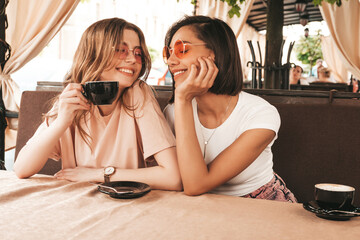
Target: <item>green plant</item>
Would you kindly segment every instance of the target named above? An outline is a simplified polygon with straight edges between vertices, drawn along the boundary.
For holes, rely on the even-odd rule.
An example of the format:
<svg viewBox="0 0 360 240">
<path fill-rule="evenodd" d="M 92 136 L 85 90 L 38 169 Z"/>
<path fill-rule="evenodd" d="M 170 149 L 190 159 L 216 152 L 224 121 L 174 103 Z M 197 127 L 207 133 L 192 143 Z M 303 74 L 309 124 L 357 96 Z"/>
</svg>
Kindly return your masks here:
<svg viewBox="0 0 360 240">
<path fill-rule="evenodd" d="M 232 18 L 235 14 L 238 17 L 240 17 L 240 9 L 241 11 L 240 5 L 246 1 L 244 0 L 221 0 L 222 2 L 226 2 L 231 8 L 228 13 L 229 17 Z"/>
<path fill-rule="evenodd" d="M 149 52 L 151 59 L 151 61 L 154 62 L 156 58 L 157 59 L 159 57 L 159 53 L 156 49 L 149 46 L 148 47 Z"/>
<path fill-rule="evenodd" d="M 320 5 L 320 7 L 323 1 L 325 2 L 329 2 L 328 3 L 332 4 L 336 3 L 338 5 L 336 6 L 341 6 L 342 2 L 342 0 L 313 0 L 314 5 L 317 6 L 315 5 Z"/>
<path fill-rule="evenodd" d="M 316 35 L 305 37 L 301 37 L 297 44 L 295 46 L 295 52 L 298 60 L 302 62 L 304 64 L 309 64 L 310 68 L 315 64 L 317 59 L 322 59 L 323 57 L 321 46 L 321 34 L 320 36 L 321 31 L 319 30 Z"/>
</svg>

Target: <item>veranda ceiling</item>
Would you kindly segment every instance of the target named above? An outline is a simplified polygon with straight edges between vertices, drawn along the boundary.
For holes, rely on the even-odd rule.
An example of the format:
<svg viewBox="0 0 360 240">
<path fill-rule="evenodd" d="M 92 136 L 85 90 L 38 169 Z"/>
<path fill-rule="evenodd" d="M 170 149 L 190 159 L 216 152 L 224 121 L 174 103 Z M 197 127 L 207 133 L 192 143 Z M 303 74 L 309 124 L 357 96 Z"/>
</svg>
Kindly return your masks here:
<svg viewBox="0 0 360 240">
<path fill-rule="evenodd" d="M 265 30 L 267 21 L 267 0 L 255 0 L 247 20 L 247 23 L 252 27 L 258 31 Z M 296 0 L 284 0 L 284 26 L 295 24 L 300 24 L 300 14 L 295 11 L 295 4 Z M 309 15 L 309 22 L 314 21 L 322 21 L 323 19 L 318 6 L 314 6 L 312 0 L 307 0 L 307 5 L 305 10 Z"/>
</svg>

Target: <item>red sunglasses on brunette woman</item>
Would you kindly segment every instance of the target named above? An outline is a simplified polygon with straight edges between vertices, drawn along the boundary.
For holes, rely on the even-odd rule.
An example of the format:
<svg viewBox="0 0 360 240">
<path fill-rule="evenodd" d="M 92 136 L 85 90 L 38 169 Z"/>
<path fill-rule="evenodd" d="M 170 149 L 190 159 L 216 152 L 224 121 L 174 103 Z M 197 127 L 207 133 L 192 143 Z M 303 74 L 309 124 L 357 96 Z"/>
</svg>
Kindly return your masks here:
<svg viewBox="0 0 360 240">
<path fill-rule="evenodd" d="M 134 56 L 137 63 L 142 64 L 143 60 L 143 53 L 141 47 L 136 47 L 132 49 L 129 49 L 127 45 L 123 44 L 119 46 L 121 47 L 116 48 L 115 51 L 116 52 L 115 55 L 116 56 L 120 59 L 122 60 L 126 59 L 129 54 L 131 51 Z"/>
<path fill-rule="evenodd" d="M 191 51 L 191 46 L 195 46 L 206 45 L 206 43 L 196 43 L 198 44 L 192 43 L 185 43 L 181 40 L 180 39 L 176 41 L 173 48 L 172 48 L 165 46 L 163 49 L 163 59 L 166 65 L 167 63 L 168 65 L 168 60 L 173 52 L 177 58 L 182 59 Z"/>
</svg>

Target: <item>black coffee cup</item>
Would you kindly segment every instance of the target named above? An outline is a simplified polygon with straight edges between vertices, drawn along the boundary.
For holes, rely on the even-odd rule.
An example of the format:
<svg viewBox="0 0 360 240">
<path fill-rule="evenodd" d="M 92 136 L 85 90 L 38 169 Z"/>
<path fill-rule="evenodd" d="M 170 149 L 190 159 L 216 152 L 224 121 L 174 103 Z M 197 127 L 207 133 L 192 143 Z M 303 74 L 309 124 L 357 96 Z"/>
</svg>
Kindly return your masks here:
<svg viewBox="0 0 360 240">
<path fill-rule="evenodd" d="M 116 98 L 118 93 L 119 85 L 117 81 L 96 81 L 92 82 L 87 82 L 81 86 L 84 88 L 82 94 L 95 105 L 108 105 L 113 103 L 113 102 Z"/>
<path fill-rule="evenodd" d="M 323 183 L 315 185 L 315 199 L 319 206 L 324 209 L 339 209 L 343 210 L 350 209 L 353 205 L 355 193 L 355 188 L 350 186 L 338 184 Z"/>
</svg>

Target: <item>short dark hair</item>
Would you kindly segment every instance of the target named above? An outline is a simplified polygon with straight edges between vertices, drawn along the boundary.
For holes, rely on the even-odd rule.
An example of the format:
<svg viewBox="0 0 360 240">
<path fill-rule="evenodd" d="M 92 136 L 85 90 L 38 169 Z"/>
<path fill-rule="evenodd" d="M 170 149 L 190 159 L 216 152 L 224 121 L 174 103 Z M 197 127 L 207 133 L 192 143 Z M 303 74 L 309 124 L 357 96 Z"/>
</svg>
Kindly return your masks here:
<svg viewBox="0 0 360 240">
<path fill-rule="evenodd" d="M 301 73 L 305 72 L 304 71 L 303 68 L 299 65 L 295 65 L 294 68 L 300 67 L 299 68 L 301 69 Z"/>
<path fill-rule="evenodd" d="M 215 63 L 219 70 L 218 74 L 213 85 L 208 91 L 215 94 L 236 95 L 242 90 L 243 83 L 243 79 L 241 63 L 239 51 L 235 35 L 231 28 L 222 20 L 205 16 L 185 16 L 185 17 L 172 25 L 165 36 L 165 45 L 169 47 L 171 41 L 174 35 L 181 27 L 190 26 L 199 39 L 206 43 L 206 47 L 214 52 L 215 56 Z"/>
</svg>

